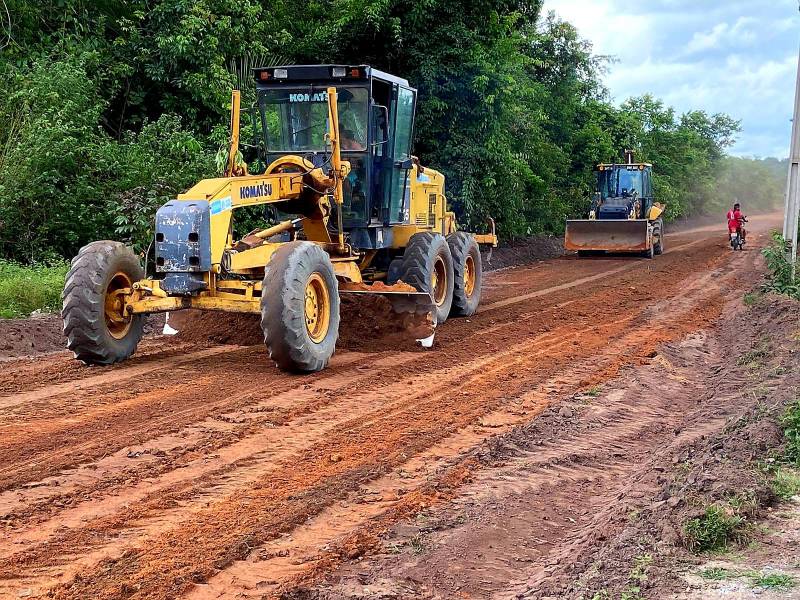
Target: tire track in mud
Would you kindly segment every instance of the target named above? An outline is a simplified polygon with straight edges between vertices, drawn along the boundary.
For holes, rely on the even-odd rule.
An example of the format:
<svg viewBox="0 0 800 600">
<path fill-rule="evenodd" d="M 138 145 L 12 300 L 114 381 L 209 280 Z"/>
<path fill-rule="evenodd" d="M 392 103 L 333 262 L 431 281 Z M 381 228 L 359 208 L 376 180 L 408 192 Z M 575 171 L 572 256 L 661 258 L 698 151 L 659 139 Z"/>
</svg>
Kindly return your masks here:
<svg viewBox="0 0 800 600">
<path fill-rule="evenodd" d="M 561 398 L 574 394 L 612 366 L 622 350 L 630 351 L 631 344 L 642 335 L 641 329 L 635 329 L 627 335 L 602 349 L 592 365 L 582 364 L 555 375 L 532 390 L 506 399 L 495 411 L 481 417 L 478 422 L 456 432 L 374 481 L 365 483 L 354 498 L 348 497 L 347 501 L 329 506 L 306 523 L 294 529 L 290 537 L 280 537 L 254 549 L 244 561 L 237 561 L 204 584 L 196 587 L 186 596 L 192 600 L 221 599 L 256 597 L 291 589 L 293 580 L 303 581 L 320 568 L 329 569 L 342 559 L 362 555 L 375 540 L 372 532 L 386 528 L 396 521 L 396 513 L 406 513 L 409 506 L 405 496 L 420 492 L 420 488 L 431 485 L 453 470 L 453 457 L 462 455 L 491 437 L 504 434 L 517 425 L 532 420 L 552 402 L 552 394 L 557 393 Z M 632 437 L 639 427 L 628 418 L 623 418 L 627 426 L 623 430 Z M 433 493 L 423 504 L 432 505 L 447 498 Z M 592 451 L 594 444 L 576 445 L 572 452 Z M 413 503 L 420 504 L 420 498 L 412 496 Z M 608 439 L 609 444 L 618 444 L 618 439 Z"/>
<path fill-rule="evenodd" d="M 561 428 L 556 437 L 535 443 L 527 433 L 517 445 L 514 435 L 502 437 L 507 428 L 497 432 L 512 454 L 500 467 L 474 465 L 472 454 L 460 453 L 460 458 L 427 480 L 427 493 L 419 499 L 403 487 L 404 479 L 395 477 L 393 486 L 382 481 L 371 493 L 379 493 L 380 506 L 369 505 L 355 518 L 358 507 L 332 507 L 288 537 L 253 551 L 248 559 L 223 570 L 207 584 L 197 586 L 189 596 L 192 600 L 276 597 L 282 592 L 290 597 L 316 589 L 320 598 L 381 597 L 383 593 L 402 598 L 465 597 L 520 597 L 521 590 L 538 597 L 532 583 L 575 561 L 578 548 L 591 547 L 614 513 L 621 511 L 615 501 L 622 492 L 636 498 L 642 494 L 641 483 L 627 480 L 660 449 L 659 441 L 697 439 L 725 422 L 725 416 L 689 422 L 676 437 L 670 424 L 685 418 L 700 400 L 681 392 L 689 374 L 710 359 L 699 349 L 705 336 L 700 334 L 677 346 L 688 348 L 689 359 L 678 368 L 659 354 L 649 371 L 667 370 L 660 378 L 650 376 L 650 384 L 604 395 L 602 403 L 593 402 L 581 429 Z M 737 280 L 737 274 L 717 271 L 692 279 L 685 293 L 681 293 L 679 318 L 691 313 L 694 305 L 704 304 L 710 287 L 718 295 Z M 399 547 L 413 542 L 414 515 L 424 509 L 436 532 L 438 517 L 446 520 L 441 534 L 416 542 L 430 547 L 419 560 L 406 552 L 406 559 L 394 559 Z M 381 555 L 376 564 L 361 562 L 337 571 L 337 566 L 374 549 Z M 438 514 L 435 508 L 456 496 L 449 480 L 464 467 L 470 469 L 470 478 L 458 477 L 458 497 Z M 562 400 L 569 398 L 571 389 L 563 383 L 580 378 L 579 368 L 556 379 Z M 666 381 L 672 397 L 664 398 L 651 387 L 658 380 Z M 386 537 L 386 531 L 403 519 L 400 535 Z M 626 347 L 625 343 L 610 345 L 609 355 Z M 544 595 L 559 595 L 552 586 Z M 347 523 L 338 529 L 326 523 Z M 326 575 L 324 586 L 314 586 Z M 516 422 L 537 422 L 529 417 Z"/>
<path fill-rule="evenodd" d="M 362 424 L 362 427 L 366 427 L 367 431 L 362 431 L 362 435 L 366 435 L 370 431 L 386 431 L 386 421 L 387 417 L 391 417 L 394 421 L 405 422 L 413 422 L 413 418 L 421 406 L 415 405 L 399 415 L 384 415 L 368 421 Z M 475 401 L 472 402 L 471 410 L 476 411 L 466 415 L 466 422 L 468 422 L 476 416 L 480 416 L 490 407 L 484 397 L 483 401 L 477 400 L 477 407 Z M 512 352 L 520 355 L 523 357 L 505 367 L 506 375 L 513 374 L 524 361 L 525 354 L 515 347 Z M 475 383 L 475 391 L 480 391 L 484 383 L 482 379 L 478 378 Z M 435 423 L 435 418 L 423 420 L 423 423 L 430 427 L 431 423 Z M 545 338 L 544 342 L 548 349 L 552 351 L 552 345 L 549 339 Z M 598 348 L 602 345 L 604 336 L 600 335 L 597 340 Z M 441 407 L 437 405 L 437 410 L 428 416 L 432 417 L 437 413 L 441 413 Z M 468 397 L 481 397 L 476 394 L 468 394 Z M 413 431 L 411 436 L 417 436 L 420 432 Z M 440 403 L 445 399 L 440 397 L 436 401 Z M 357 473 L 363 471 L 363 465 L 361 469 L 356 469 Z M 579 335 L 585 335 L 586 332 L 581 331 Z M 452 411 L 454 407 L 452 404 L 449 408 Z M 540 370 L 543 365 L 538 365 Z M 289 473 L 283 476 L 288 477 Z M 461 421 L 462 426 L 465 421 Z M 511 377 L 512 381 L 515 377 Z M 295 464 L 292 468 L 296 468 Z M 210 537 L 218 537 L 215 535 Z M 473 383 L 468 384 L 473 386 Z"/>
<path fill-rule="evenodd" d="M 207 585 L 198 586 L 190 599 L 221 598 L 277 597 L 277 593 L 309 595 L 309 587 L 324 598 L 358 598 L 390 596 L 421 598 L 467 596 L 490 597 L 539 597 L 529 584 L 537 577 L 547 578 L 556 567 L 574 563 L 577 549 L 592 545 L 612 514 L 620 510 L 615 500 L 623 494 L 639 498 L 641 484 L 626 479 L 641 463 L 653 459 L 646 445 L 665 436 L 668 441 L 700 438 L 726 419 L 690 421 L 676 438 L 669 423 L 683 419 L 700 400 L 683 392 L 689 375 L 710 359 L 701 349 L 703 333 L 686 338 L 689 357 L 678 367 L 659 354 L 650 371 L 665 370 L 637 391 L 611 392 L 582 421 L 589 424 L 580 431 L 563 430 L 550 441 L 536 442 L 535 450 L 524 450 L 535 440 L 525 433 L 518 445 L 514 436 L 502 438 L 514 457 L 497 470 L 485 463 L 486 474 L 471 467 L 472 475 L 440 518 L 444 518 L 443 533 L 417 543 L 432 546 L 420 560 L 404 559 L 394 566 L 375 566 L 396 563 L 391 548 L 411 543 L 412 532 L 386 538 L 386 531 L 399 521 L 382 513 L 332 540 L 306 540 L 313 552 L 284 540 L 266 552 L 256 549 L 248 560 L 223 571 Z M 729 267 L 693 278 L 678 300 L 682 313 L 690 313 L 693 304 L 701 304 L 710 287 L 718 295 L 737 288 L 738 275 Z M 413 515 L 424 509 L 436 532 L 436 513 L 431 514 L 430 506 L 450 499 L 448 475 L 463 467 L 472 457 L 467 454 L 427 486 L 436 490 L 415 510 L 405 512 L 401 531 L 415 531 Z M 382 554 L 377 563 L 359 562 L 335 572 L 337 565 L 373 549 Z M 290 561 L 275 554 L 278 547 L 302 559 Z M 753 260 L 740 255 L 734 258 L 736 269 Z M 658 391 L 664 383 L 674 398 L 664 399 Z M 643 459 L 625 463 L 636 447 Z M 491 510 L 476 511 L 472 506 L 491 504 Z M 561 380 L 565 382 L 580 376 L 566 372 Z M 562 398 L 568 397 L 569 387 L 559 385 Z M 557 588 L 550 587 L 543 595 L 558 596 Z M 529 582 L 521 591 L 514 580 Z M 281 567 L 289 576 L 283 576 L 272 567 Z M 326 584 L 314 588 L 324 574 Z M 664 382 L 651 390 L 653 381 Z M 716 372 L 713 363 L 704 369 Z M 335 523 L 339 515 L 328 516 Z"/>
<path fill-rule="evenodd" d="M 52 384 L 30 391 L 23 392 L 0 398 L 0 410 L 10 408 L 20 404 L 28 404 L 68 393 L 81 393 L 108 383 L 121 384 L 130 379 L 143 376 L 155 371 L 160 371 L 177 367 L 219 354 L 227 353 L 237 349 L 237 346 L 216 346 L 188 353 L 161 359 L 156 362 L 146 362 L 142 364 L 108 372 L 104 371 L 77 381 L 67 381 L 62 383 Z"/>
<path fill-rule="evenodd" d="M 60 471 L 107 455 L 127 446 L 141 444 L 161 433 L 178 431 L 182 428 L 212 415 L 237 409 L 257 402 L 265 396 L 296 388 L 300 377 L 282 373 L 270 365 L 255 365 L 240 358 L 253 350 L 244 348 L 213 358 L 218 364 L 206 365 L 206 372 L 200 376 L 189 374 L 189 385 L 183 380 L 161 388 L 146 381 L 137 383 L 145 393 L 128 390 L 120 394 L 111 387 L 111 393 L 97 409 L 70 418 L 31 422 L 29 427 L 8 427 L 0 441 L 0 492 Z M 362 358 L 351 354 L 319 376 L 321 380 L 335 378 L 352 361 Z M 253 378 L 266 371 L 273 375 L 269 392 L 253 391 Z M 210 371 L 211 366 L 221 369 L 221 373 Z M 249 390 L 231 393 L 230 389 Z M 226 377 L 222 386 L 221 374 Z M 71 401 L 67 393 L 65 401 Z"/>
<path fill-rule="evenodd" d="M 21 569 L 33 576 L 62 551 L 67 552 L 83 530 L 85 546 L 99 552 L 81 566 L 101 592 L 109 594 L 135 580 L 156 594 L 170 594 L 216 571 L 218 566 L 242 555 L 241 540 L 250 548 L 255 539 L 288 530 L 337 498 L 430 447 L 445 437 L 463 429 L 513 396 L 527 393 L 545 377 L 563 367 L 564 361 L 587 359 L 618 334 L 622 322 L 609 324 L 607 330 L 592 324 L 592 301 L 586 293 L 575 299 L 575 290 L 561 290 L 550 295 L 539 313 L 531 315 L 523 300 L 486 315 L 478 315 L 470 325 L 459 320 L 443 330 L 444 348 L 432 354 L 412 353 L 406 362 L 373 372 L 370 365 L 375 355 L 358 356 L 354 361 L 356 376 L 366 374 L 372 388 L 365 392 L 365 381 L 345 381 L 354 375 L 352 365 L 338 374 L 345 380 L 334 386 L 334 396 L 313 399 L 307 415 L 338 419 L 329 429 L 320 428 L 308 447 L 296 447 L 280 457 L 255 453 L 235 459 L 233 450 L 220 471 L 208 470 L 209 478 L 178 489 L 152 490 L 128 509 L 79 526 L 80 530 L 32 553 L 21 552 L 1 566 L 7 574 Z M 203 549 L 184 558 L 200 570 L 202 577 L 184 571 L 184 581 L 164 582 L 169 566 L 154 567 L 175 541 L 186 540 L 190 530 L 200 535 Z M 265 423 L 257 420 L 242 426 L 223 447 L 230 448 L 255 434 Z M 655 294 L 634 294 L 622 298 L 629 310 L 637 310 Z M 148 523 L 162 527 L 143 549 L 136 535 Z M 693 269 L 675 260 L 660 264 L 661 270 L 687 275 Z M 119 559 L 93 564 L 118 537 Z M 78 582 L 57 591 L 66 597 L 77 597 L 91 589 Z M 441 370 L 462 363 L 473 366 L 470 372 L 454 372 L 449 380 L 442 379 Z M 259 399 L 250 404 L 220 406 L 211 414 L 259 407 Z M 286 421 L 300 435 L 307 424 L 300 415 Z M 595 301 L 610 302 L 614 294 L 605 289 L 595 290 Z M 454 386 L 463 383 L 463 396 L 450 397 L 447 380 Z M 306 384 L 297 380 L 282 393 L 290 395 Z M 667 296 L 680 282 L 659 288 L 657 296 Z M 80 561 L 80 550 L 55 563 Z M 341 418 L 360 404 L 366 405 L 348 421 Z M 297 467 L 304 466 L 315 476 L 303 478 Z M 290 483 L 298 486 L 300 498 L 288 493 Z M 172 511 L 169 519 L 157 520 L 159 512 Z M 194 519 L 201 518 L 206 527 L 198 529 Z M 138 567 L 120 565 L 120 561 L 134 561 Z M 240 497 L 246 497 L 251 504 L 243 508 Z M 358 453 L 364 443 L 371 454 Z M 406 390 L 425 390 L 411 397 Z M 264 489 L 279 481 L 279 489 Z M 145 433 L 153 438 L 159 427 Z M 231 365 L 219 364 L 222 374 Z M 220 525 L 208 530 L 221 515 Z M 593 372 L 587 378 L 588 382 L 599 376 Z M 569 314 L 557 315 L 569 305 Z M 265 436 L 261 450 L 270 444 Z M 393 398 L 388 406 L 381 397 Z M 654 337 L 643 345 L 658 343 Z M 617 285 L 628 278 L 616 277 Z M 586 345 L 580 353 L 578 342 Z M 538 364 L 528 364 L 538 356 Z M 335 453 L 341 460 L 330 460 Z M 312 381 L 325 380 L 318 375 Z"/>
<path fill-rule="evenodd" d="M 61 459 L 50 463 L 54 468 L 63 469 L 97 457 L 97 452 L 107 453 L 133 443 L 138 443 L 148 435 L 153 435 L 159 431 L 156 425 L 162 428 L 172 425 L 176 428 L 187 425 L 191 420 L 208 416 L 208 411 L 191 416 L 198 401 L 189 399 L 189 409 L 184 409 L 188 398 L 181 397 L 184 387 L 180 385 L 165 389 L 165 382 L 174 379 L 165 375 L 154 382 L 149 380 L 138 382 L 130 389 L 119 390 L 111 383 L 106 394 L 103 389 L 96 389 L 91 396 L 99 398 L 105 407 L 75 418 L 85 423 L 83 431 L 72 422 L 65 424 L 63 419 L 56 420 L 52 428 L 45 423 L 29 419 L 34 438 L 26 437 L 24 429 L 15 425 L 5 439 L 9 448 L 8 457 L 15 465 L 11 472 L 0 463 L 0 476 L 5 475 L 7 482 L 5 486 L 0 482 L 0 490 L 23 481 L 15 477 L 24 467 L 48 462 L 36 454 L 26 462 L 20 454 L 37 447 L 36 438 L 47 443 Z M 239 350 L 201 361 L 201 368 L 211 366 L 221 370 L 226 368 L 229 379 L 235 374 L 234 386 L 247 387 L 247 383 L 260 373 L 268 372 L 284 384 L 288 379 L 269 365 L 253 365 L 248 362 L 243 370 L 240 357 L 244 354 L 263 354 L 259 347 L 249 350 Z M 94 422 L 99 419 L 106 420 L 123 431 L 119 434 L 95 436 L 95 440 L 70 449 L 79 451 L 77 455 L 70 453 L 66 456 L 60 448 L 70 447 L 69 438 L 91 437 Z M 196 380 L 195 384 L 203 383 L 199 392 L 191 394 L 190 398 L 204 398 L 209 400 L 217 394 L 213 378 Z M 165 412 L 163 408 L 171 392 L 181 406 L 181 410 L 157 419 Z M 199 401 L 207 409 L 219 410 L 233 399 L 229 397 L 218 403 Z M 432 360 L 440 364 L 454 358 L 470 359 L 462 351 L 461 356 L 437 356 Z M 139 411 L 139 419 L 133 419 L 127 414 L 120 418 L 120 413 L 126 412 L 130 407 Z M 459 335 L 474 335 L 474 325 L 465 332 L 463 327 L 456 327 Z M 31 481 L 48 473 L 36 469 L 26 481 Z M 517 314 L 513 312 L 505 317 L 506 323 L 516 325 Z M 431 356 L 423 356 L 417 363 L 431 364 Z M 491 345 L 484 342 L 487 348 L 474 350 L 492 353 Z M 12 421 L 17 424 L 20 415 L 12 415 Z M 143 428 L 134 426 L 143 421 L 147 422 Z M 64 399 L 62 403 L 65 407 L 71 404 Z M 638 263 L 628 263 L 628 269 Z M 413 364 L 414 369 L 419 369 L 421 365 Z M 112 438 L 112 446 L 106 446 Z"/>
<path fill-rule="evenodd" d="M 46 385 L 75 381 L 94 376 L 99 371 L 114 373 L 138 365 L 179 355 L 186 350 L 197 350 L 197 345 L 159 336 L 152 339 L 144 339 L 137 350 L 136 354 L 126 362 L 104 367 L 87 367 L 73 358 L 72 353 L 65 350 L 35 357 L 9 358 L 0 363 L 0 391 L 0 398 L 16 393 L 31 391 Z"/>
<path fill-rule="evenodd" d="M 372 394 L 363 394 L 346 397 L 334 405 L 328 406 L 294 422 L 287 423 L 279 430 L 270 430 L 254 437 L 261 439 L 244 438 L 229 448 L 233 458 L 220 472 L 211 467 L 204 470 L 217 476 L 237 466 L 236 486 L 254 479 L 241 471 L 247 471 L 246 467 L 267 457 L 272 462 L 280 460 L 304 450 L 314 441 L 321 438 L 347 421 L 358 419 L 361 425 L 369 425 L 371 419 L 376 415 L 382 418 L 390 417 L 395 410 L 405 410 L 410 402 L 431 396 L 432 389 L 415 385 L 409 381 L 402 380 L 384 389 L 385 396 L 402 398 L 387 403 L 379 396 Z M 571 343 L 573 339 L 586 334 L 584 329 L 565 336 L 558 332 L 539 337 L 533 344 L 528 342 L 512 347 L 501 355 L 482 359 L 469 364 L 432 374 L 437 387 L 452 385 L 499 370 L 508 370 L 521 360 L 506 360 L 507 356 L 519 355 L 525 349 L 531 358 Z M 196 494 L 203 494 L 202 487 L 196 484 L 202 474 L 195 471 L 185 473 L 181 469 L 181 480 L 190 480 Z M 86 514 L 82 509 L 75 518 L 65 519 L 63 514 L 59 516 L 57 526 L 76 524 Z M 213 484 L 215 496 L 223 495 L 235 489 L 214 479 Z M 117 499 L 117 504 L 130 502 L 131 498 L 127 497 Z M 32 532 L 23 530 L 18 537 L 29 537 Z M 403 394 L 410 387 L 418 389 L 414 394 Z M 335 388 L 327 387 L 325 393 L 340 391 Z M 281 444 L 281 438 L 286 438 L 290 442 Z M 168 481 L 168 485 L 176 485 L 177 481 Z M 150 490 L 150 496 L 161 490 Z M 41 525 L 37 525 L 37 533 L 41 533 Z M 611 323 L 608 327 L 614 327 L 620 323 Z M 159 494 L 159 500 L 164 498 Z"/>
<path fill-rule="evenodd" d="M 359 506 L 331 507 L 316 517 L 309 525 L 297 528 L 289 539 L 282 539 L 251 552 L 252 560 L 236 563 L 190 595 L 191 599 L 260 597 L 265 591 L 285 592 L 308 582 L 346 559 L 359 556 L 378 543 L 377 535 L 398 521 L 394 513 L 407 513 L 403 506 L 410 482 L 402 470 L 367 486 L 367 493 L 379 494 L 379 505 L 370 504 L 366 510 Z M 658 342 L 641 343 L 651 322 L 641 324 L 603 348 L 590 364 L 583 363 L 559 373 L 537 390 L 511 400 L 512 404 L 526 406 L 527 410 L 508 411 L 505 407 L 486 417 L 488 421 L 502 424 L 490 433 L 477 434 L 470 428 L 447 439 L 445 446 L 458 445 L 462 450 L 448 453 L 438 447 L 429 451 L 450 465 L 439 473 L 428 472 L 420 484 L 441 489 L 435 482 L 464 467 L 471 458 L 460 458 L 453 466 L 452 457 L 462 455 L 488 438 L 504 434 L 519 424 L 529 422 L 553 400 L 551 393 L 565 399 L 596 382 L 609 379 L 619 371 L 618 356 L 624 352 L 637 357 L 646 357 Z M 549 476 L 570 477 L 566 469 L 560 474 L 550 464 L 557 459 L 568 464 L 573 460 L 585 464 L 591 461 L 593 455 L 607 453 L 609 448 L 620 450 L 638 442 L 650 428 L 661 429 L 660 421 L 669 408 L 661 407 L 638 409 L 636 417 L 620 409 L 595 421 L 600 426 L 609 425 L 610 429 L 596 439 L 564 438 L 558 445 L 544 443 L 527 457 L 533 457 L 533 463 L 543 465 Z M 720 272 L 712 272 L 693 281 L 682 297 L 676 318 L 687 317 L 716 294 L 707 292 L 707 282 L 712 279 L 720 280 Z M 620 465 L 599 463 L 592 466 L 597 479 L 610 477 Z M 448 494 L 433 493 L 417 510 L 448 499 Z M 677 339 L 694 328 L 690 326 L 661 340 Z M 327 523 L 348 523 L 347 529 L 332 527 Z M 735 277 L 729 275 L 721 279 L 731 280 Z"/>
</svg>

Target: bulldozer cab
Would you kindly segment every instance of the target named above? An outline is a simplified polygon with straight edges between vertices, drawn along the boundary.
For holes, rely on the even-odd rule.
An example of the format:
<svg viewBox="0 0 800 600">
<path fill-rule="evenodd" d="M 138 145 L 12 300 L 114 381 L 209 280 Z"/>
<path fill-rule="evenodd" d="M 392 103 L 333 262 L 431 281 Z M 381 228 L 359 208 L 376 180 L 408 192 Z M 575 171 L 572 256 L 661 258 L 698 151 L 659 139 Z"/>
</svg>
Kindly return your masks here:
<svg viewBox="0 0 800 600">
<path fill-rule="evenodd" d="M 417 92 L 405 80 L 364 65 L 296 65 L 257 69 L 255 73 L 257 92 L 257 108 L 263 132 L 263 151 L 266 164 L 290 153 L 309 159 L 316 166 L 325 166 L 330 160 L 327 136 L 329 124 L 327 87 L 335 86 L 337 90 L 341 157 L 350 163 L 350 172 L 343 184 L 342 214 L 344 227 L 349 230 L 409 222 L 409 171 L 413 165 L 410 157 Z"/>
<path fill-rule="evenodd" d="M 596 171 L 597 182 L 596 199 L 593 208 L 599 218 L 627 218 L 627 213 L 632 206 L 638 205 L 639 210 L 634 218 L 645 218 L 653 202 L 652 177 L 652 165 L 645 163 L 632 163 L 628 164 L 599 164 Z"/>
</svg>

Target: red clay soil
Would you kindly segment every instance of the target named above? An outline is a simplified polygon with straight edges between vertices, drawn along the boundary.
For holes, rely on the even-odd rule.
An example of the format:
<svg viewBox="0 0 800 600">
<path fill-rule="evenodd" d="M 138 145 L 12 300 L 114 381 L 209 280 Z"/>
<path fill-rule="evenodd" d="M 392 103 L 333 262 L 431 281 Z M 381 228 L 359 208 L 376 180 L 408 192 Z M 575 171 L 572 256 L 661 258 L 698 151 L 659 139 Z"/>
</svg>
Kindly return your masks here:
<svg viewBox="0 0 800 600">
<path fill-rule="evenodd" d="M 785 298 L 769 297 L 748 310 L 736 299 L 727 306 L 743 325 L 702 332 L 666 345 L 646 366 L 627 371 L 595 393 L 563 396 L 533 420 L 492 438 L 449 463 L 429 491 L 436 492 L 403 519 L 374 518 L 357 539 L 343 537 L 316 561 L 325 568 L 302 574 L 283 587 L 299 597 L 326 599 L 488 597 L 547 598 L 622 597 L 637 585 L 645 598 L 665 598 L 687 587 L 680 574 L 702 562 L 688 550 L 692 543 L 683 530 L 686 522 L 703 514 L 706 506 L 735 497 L 753 499 L 739 514 L 752 521 L 777 502 L 763 470 L 764 458 L 781 455 L 784 440 L 779 421 L 787 405 L 795 402 L 800 380 L 800 304 Z M 447 479 L 469 467 L 473 479 L 458 482 L 456 494 Z M 631 579 L 631 573 L 645 556 L 643 580 Z"/>
<path fill-rule="evenodd" d="M 60 315 L 48 314 L 43 314 L 24 319 L 0 319 L 0 360 L 9 358 L 32 357 L 40 354 L 56 352 L 62 350 L 66 347 L 66 340 L 63 334 L 63 324 Z M 145 335 L 159 335 L 163 329 L 164 315 L 152 315 L 147 318 L 145 325 Z"/>
<path fill-rule="evenodd" d="M 731 254 L 723 237 L 689 233 L 671 238 L 668 252 L 656 260 L 624 258 L 590 260 L 560 259 L 486 275 L 483 309 L 471 319 L 450 320 L 438 329 L 436 346 L 428 352 L 370 343 L 373 313 L 343 310 L 341 345 L 326 371 L 301 377 L 280 372 L 270 362 L 259 336 L 253 346 L 240 346 L 241 337 L 218 337 L 225 345 L 211 343 L 212 321 L 174 339 L 147 340 L 133 359 L 109 369 L 82 367 L 64 353 L 8 362 L 0 376 L 0 592 L 0 597 L 111 598 L 271 598 L 317 585 L 342 562 L 369 553 L 395 524 L 459 496 L 492 465 L 471 454 L 488 439 L 537 421 L 555 403 L 653 360 L 664 343 L 676 343 L 714 326 L 730 296 L 759 278 L 755 251 Z M 667 411 L 685 409 L 664 404 L 652 415 L 638 402 L 654 432 Z M 587 440 L 613 455 L 614 437 Z M 604 418 L 621 418 L 631 407 L 626 404 Z"/>
<path fill-rule="evenodd" d="M 55 315 L 42 315 L 24 319 L 0 319 L 0 359 L 25 356 L 65 349 L 66 341 L 63 335 L 60 316 Z"/>
</svg>

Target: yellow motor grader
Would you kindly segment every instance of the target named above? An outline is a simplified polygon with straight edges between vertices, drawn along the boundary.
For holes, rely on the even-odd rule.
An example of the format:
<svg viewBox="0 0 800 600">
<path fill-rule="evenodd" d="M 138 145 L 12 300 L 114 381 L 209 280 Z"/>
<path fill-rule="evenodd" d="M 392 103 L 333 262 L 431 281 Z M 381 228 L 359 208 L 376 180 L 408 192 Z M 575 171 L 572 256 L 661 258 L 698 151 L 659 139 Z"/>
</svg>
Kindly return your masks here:
<svg viewBox="0 0 800 600">
<path fill-rule="evenodd" d="M 231 142 L 225 176 L 201 181 L 160 208 L 155 217 L 155 276 L 147 278 L 135 252 L 119 242 L 99 241 L 86 245 L 72 262 L 63 293 L 63 319 L 68 348 L 86 364 L 112 364 L 132 356 L 143 333 L 144 315 L 188 308 L 260 314 L 265 343 L 273 360 L 283 370 L 306 372 L 322 370 L 334 353 L 340 322 L 340 293 L 379 294 L 388 297 L 396 311 L 428 315 L 433 327 L 451 316 L 469 316 L 477 310 L 481 295 L 482 266 L 479 244 L 497 245 L 493 222 L 489 234 L 479 235 L 458 231 L 454 214 L 447 210 L 443 174 L 423 166 L 410 154 L 417 93 L 407 81 L 364 65 L 298 65 L 255 69 L 257 101 L 251 113 L 259 135 L 255 147 L 264 172 L 251 174 L 239 151 L 240 95 L 232 92 Z M 233 224 L 237 210 L 261 205 L 268 207 L 274 223 L 235 239 Z"/>
</svg>

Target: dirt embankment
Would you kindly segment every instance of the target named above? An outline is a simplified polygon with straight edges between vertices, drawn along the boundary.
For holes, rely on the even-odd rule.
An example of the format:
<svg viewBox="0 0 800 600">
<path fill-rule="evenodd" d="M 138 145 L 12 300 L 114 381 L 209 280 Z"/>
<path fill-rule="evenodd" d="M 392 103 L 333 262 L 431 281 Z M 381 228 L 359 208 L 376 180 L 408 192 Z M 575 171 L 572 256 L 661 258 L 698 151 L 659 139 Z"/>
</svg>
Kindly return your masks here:
<svg viewBox="0 0 800 600">
<path fill-rule="evenodd" d="M 66 343 L 63 335 L 61 319 L 59 315 L 39 315 L 39 316 L 22 319 L 0 319 L 0 359 L 34 355 L 64 349 Z"/>
</svg>

